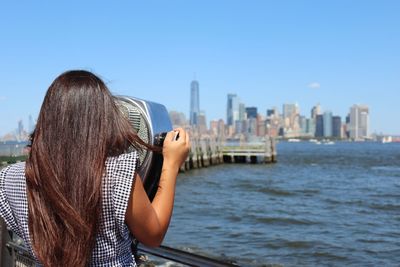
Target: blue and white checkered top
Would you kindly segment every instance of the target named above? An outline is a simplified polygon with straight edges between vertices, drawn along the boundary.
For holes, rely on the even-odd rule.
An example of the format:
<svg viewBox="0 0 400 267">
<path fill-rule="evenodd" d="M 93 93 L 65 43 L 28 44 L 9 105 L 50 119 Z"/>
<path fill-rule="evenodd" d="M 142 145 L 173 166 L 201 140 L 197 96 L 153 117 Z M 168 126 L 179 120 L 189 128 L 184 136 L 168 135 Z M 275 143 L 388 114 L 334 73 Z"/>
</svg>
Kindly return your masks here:
<svg viewBox="0 0 400 267">
<path fill-rule="evenodd" d="M 103 178 L 102 213 L 99 229 L 91 259 L 90 266 L 136 266 L 135 259 L 131 252 L 132 237 L 128 228 L 125 222 L 125 215 L 135 175 L 137 160 L 137 152 L 132 152 L 114 157 L 107 158 L 105 166 L 105 174 Z M 0 215 L 9 227 L 13 231 L 23 239 L 30 252 L 37 262 L 31 246 L 28 225 L 28 207 L 26 191 L 25 162 L 9 165 L 0 172 Z"/>
</svg>

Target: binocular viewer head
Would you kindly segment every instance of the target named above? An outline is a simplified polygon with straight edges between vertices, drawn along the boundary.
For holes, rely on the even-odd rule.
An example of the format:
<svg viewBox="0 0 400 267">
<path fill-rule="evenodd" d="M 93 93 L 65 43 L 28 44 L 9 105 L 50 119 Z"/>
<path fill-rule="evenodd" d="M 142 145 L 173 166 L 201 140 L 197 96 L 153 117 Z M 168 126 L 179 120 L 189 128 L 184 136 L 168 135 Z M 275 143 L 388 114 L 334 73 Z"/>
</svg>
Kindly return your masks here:
<svg viewBox="0 0 400 267">
<path fill-rule="evenodd" d="M 132 97 L 128 96 L 116 96 L 115 99 L 117 105 L 142 140 L 150 145 L 162 147 L 167 132 L 172 130 L 172 127 L 168 112 L 164 106 L 160 104 Z M 142 179 L 146 191 L 151 201 L 153 199 L 157 190 L 159 180 L 161 173 L 163 158 L 161 153 L 156 153 L 147 149 L 143 149 L 142 151 L 138 151 L 139 157 L 139 163 L 137 170 Z"/>
</svg>

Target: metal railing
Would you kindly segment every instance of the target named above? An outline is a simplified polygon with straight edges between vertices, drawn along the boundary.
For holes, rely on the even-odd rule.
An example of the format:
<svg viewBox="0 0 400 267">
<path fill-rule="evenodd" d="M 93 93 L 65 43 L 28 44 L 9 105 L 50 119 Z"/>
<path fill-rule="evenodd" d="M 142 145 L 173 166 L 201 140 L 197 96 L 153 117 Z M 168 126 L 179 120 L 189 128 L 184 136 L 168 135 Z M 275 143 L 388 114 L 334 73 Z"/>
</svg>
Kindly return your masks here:
<svg viewBox="0 0 400 267">
<path fill-rule="evenodd" d="M 31 256 L 28 250 L 24 245 L 21 239 L 12 232 L 8 230 L 3 220 L 0 217 L 0 240 L 1 248 L 0 261 L 2 267 L 31 267 L 35 266 L 35 261 Z M 188 266 L 209 267 L 238 267 L 235 263 L 228 262 L 215 259 L 176 249 L 164 246 L 161 246 L 157 248 L 149 248 L 140 244 L 137 247 L 139 254 L 152 255 L 156 257 L 182 264 Z"/>
</svg>

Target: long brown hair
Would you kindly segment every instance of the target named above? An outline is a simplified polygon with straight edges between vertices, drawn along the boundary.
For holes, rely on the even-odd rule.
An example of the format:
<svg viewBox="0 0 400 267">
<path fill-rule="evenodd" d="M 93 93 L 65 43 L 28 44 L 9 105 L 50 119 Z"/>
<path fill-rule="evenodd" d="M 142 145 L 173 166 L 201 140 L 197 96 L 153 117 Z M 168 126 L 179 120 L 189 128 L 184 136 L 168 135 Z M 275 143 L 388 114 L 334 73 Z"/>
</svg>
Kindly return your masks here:
<svg viewBox="0 0 400 267">
<path fill-rule="evenodd" d="M 131 145 L 140 150 L 144 145 L 118 109 L 111 94 L 102 80 L 90 72 L 77 70 L 65 72 L 55 79 L 47 91 L 38 119 L 30 152 L 26 164 L 27 189 L 29 221 L 29 231 L 33 249 L 38 260 L 45 266 L 86 266 L 89 262 L 99 226 L 102 196 L 101 189 L 106 157 L 125 153 Z"/>
</svg>

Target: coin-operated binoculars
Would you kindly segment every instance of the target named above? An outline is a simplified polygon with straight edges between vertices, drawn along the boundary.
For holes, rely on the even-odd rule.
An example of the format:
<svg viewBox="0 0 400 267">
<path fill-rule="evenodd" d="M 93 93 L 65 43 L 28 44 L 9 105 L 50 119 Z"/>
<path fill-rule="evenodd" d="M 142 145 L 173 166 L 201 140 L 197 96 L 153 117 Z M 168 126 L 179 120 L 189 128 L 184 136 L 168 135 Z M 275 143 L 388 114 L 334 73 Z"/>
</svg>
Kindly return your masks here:
<svg viewBox="0 0 400 267">
<path fill-rule="evenodd" d="M 167 132 L 172 130 L 172 127 L 168 112 L 164 106 L 160 104 L 128 96 L 117 96 L 115 97 L 117 105 L 126 117 L 141 139 L 148 144 L 162 148 L 164 139 Z M 144 148 L 142 151 L 138 151 L 139 155 L 139 159 L 138 172 L 142 179 L 144 187 L 149 198 L 152 201 L 157 191 L 159 181 L 163 162 L 163 158 L 162 153 L 158 153 Z"/>
</svg>

